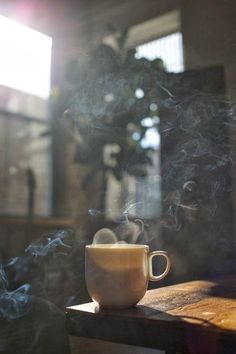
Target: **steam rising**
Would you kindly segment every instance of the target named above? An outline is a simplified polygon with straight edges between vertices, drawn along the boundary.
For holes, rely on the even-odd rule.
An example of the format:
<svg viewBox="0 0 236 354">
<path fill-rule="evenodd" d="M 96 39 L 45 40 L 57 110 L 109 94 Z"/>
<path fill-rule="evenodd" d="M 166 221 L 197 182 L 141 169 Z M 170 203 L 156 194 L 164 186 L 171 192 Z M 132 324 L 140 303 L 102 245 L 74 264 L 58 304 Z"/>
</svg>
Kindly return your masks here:
<svg viewBox="0 0 236 354">
<path fill-rule="evenodd" d="M 65 242 L 68 237 L 68 231 L 62 230 L 61 232 L 61 230 L 54 233 L 49 234 L 51 235 L 46 235 L 42 243 L 42 240 L 37 240 L 33 242 L 26 248 L 25 252 L 31 254 L 36 257 L 43 257 L 54 251 L 56 249 L 61 246 L 68 248 L 69 247 L 70 248 L 71 246 L 65 243 Z"/>
<path fill-rule="evenodd" d="M 190 266 L 195 270 L 195 265 L 197 261 L 201 271 L 206 265 L 199 256 L 204 248 L 208 251 L 213 243 L 222 246 L 226 249 L 225 258 L 229 260 L 232 250 L 232 243 L 225 241 L 232 232 L 230 217 L 232 211 L 230 202 L 231 184 L 231 170 L 236 161 L 232 153 L 232 149 L 227 134 L 227 128 L 236 128 L 235 117 L 235 105 L 214 96 L 197 93 L 182 97 L 175 95 L 170 88 L 165 88 L 161 81 L 157 84 L 164 90 L 157 107 L 165 112 L 167 118 L 160 121 L 160 132 L 162 139 L 162 203 L 163 211 L 161 220 L 155 220 L 157 224 L 161 224 L 163 235 L 159 240 L 167 251 L 177 260 L 172 268 L 177 269 L 178 261 L 184 258 L 183 253 L 188 249 L 191 258 L 188 265 L 180 262 L 180 268 L 191 272 Z M 17 319 L 25 315 L 30 309 L 30 300 L 32 288 L 28 283 L 21 282 L 27 272 L 41 266 L 46 258 L 53 257 L 57 255 L 67 255 L 72 252 L 71 237 L 71 232 L 63 230 L 48 234 L 33 242 L 26 248 L 24 256 L 11 259 L 6 265 L 0 267 L 0 317 L 9 320 Z M 116 82 L 119 89 L 110 90 L 113 83 L 108 75 L 106 79 L 106 85 L 100 89 L 94 87 L 94 95 L 85 95 L 73 100 L 72 111 L 78 112 L 76 105 L 79 104 L 85 118 L 81 125 L 94 136 L 106 130 L 110 132 L 112 139 L 122 133 L 118 127 L 114 129 L 103 123 L 102 118 L 106 109 L 101 107 L 96 96 L 103 95 L 105 101 L 115 104 L 119 107 L 119 95 L 116 95 L 124 83 Z M 156 227 L 153 235 L 146 237 L 146 225 L 143 220 L 131 215 L 137 205 L 143 203 L 143 199 L 139 201 L 129 200 L 120 212 L 121 218 L 117 226 L 111 229 L 105 228 L 98 230 L 94 237 L 93 244 L 106 243 L 142 243 L 150 240 L 156 236 Z M 107 211 L 103 209 L 99 210 L 91 208 L 88 213 L 92 216 L 105 216 Z M 6 272 L 13 274 L 13 286 L 9 283 Z M 221 222 L 224 218 L 225 222 L 226 227 L 222 227 Z M 93 97 L 93 102 L 88 102 L 88 97 Z M 199 242 L 201 236 L 201 241 L 204 245 Z"/>
<path fill-rule="evenodd" d="M 121 222 L 113 231 L 111 229 L 105 228 L 98 230 L 94 236 L 93 241 L 94 244 L 106 244 L 125 243 L 129 243 L 133 244 L 137 243 L 139 237 L 144 231 L 144 222 L 140 219 L 135 219 L 134 221 L 130 221 L 126 214 L 126 218 L 125 221 Z"/>
<path fill-rule="evenodd" d="M 23 316 L 29 309 L 29 297 L 28 293 L 30 286 L 27 284 L 21 286 L 14 291 L 8 290 L 9 285 L 6 273 L 2 266 L 0 268 L 0 318 L 11 320 L 19 318 Z"/>
<path fill-rule="evenodd" d="M 185 87 L 165 87 L 160 76 L 158 85 L 163 89 L 163 95 L 157 102 L 160 119 L 159 131 L 161 138 L 161 172 L 162 192 L 161 201 L 162 213 L 161 218 L 156 218 L 152 234 L 142 231 L 140 225 L 135 220 L 136 203 L 143 203 L 143 200 L 129 200 L 120 211 L 121 219 L 118 226 L 109 231 L 113 236 L 109 241 L 114 242 L 114 234 L 118 242 L 139 243 L 152 240 L 157 234 L 158 225 L 161 229 L 158 238 L 159 245 L 173 256 L 176 274 L 186 273 L 186 279 L 197 274 L 201 275 L 222 274 L 227 268 L 230 273 L 235 265 L 234 257 L 232 189 L 232 182 L 236 161 L 234 149 L 230 135 L 236 126 L 235 103 L 226 99 L 222 96 L 205 93 L 199 91 L 191 92 Z M 215 262 L 213 254 L 218 254 L 219 262 Z M 207 253 L 211 248 L 213 251 L 211 256 Z M 132 211 L 133 213 L 132 219 L 128 220 Z"/>
<path fill-rule="evenodd" d="M 15 257 L 11 259 L 4 265 L 0 265 L 0 318 L 3 318 L 7 320 L 15 320 L 25 315 L 31 309 L 31 302 L 30 302 L 32 291 L 31 285 L 27 283 L 23 285 L 17 286 L 24 278 L 30 277 L 32 268 L 34 274 L 32 274 L 32 282 L 35 282 L 39 268 L 43 266 L 42 260 L 50 255 L 59 255 L 63 254 L 66 255 L 65 250 L 71 249 L 71 245 L 67 243 L 71 241 L 71 230 L 59 230 L 43 236 L 32 243 L 26 248 L 25 253 L 22 257 Z M 11 280 L 9 283 L 7 273 L 11 276 Z"/>
<path fill-rule="evenodd" d="M 26 284 L 13 291 L 1 290 L 0 291 L 0 319 L 1 317 L 8 320 L 14 320 L 19 318 L 23 316 L 29 311 L 30 307 L 30 303 L 29 301 L 30 297 L 28 293 L 30 288 L 30 284 Z"/>
<path fill-rule="evenodd" d="M 114 232 L 111 230 L 107 228 L 103 228 L 99 230 L 95 233 L 93 240 L 93 243 L 96 244 L 110 244 L 117 243 L 117 238 Z"/>
<path fill-rule="evenodd" d="M 0 283 L 1 289 L 6 290 L 8 286 L 8 282 L 6 274 L 2 266 L 0 266 Z"/>
</svg>

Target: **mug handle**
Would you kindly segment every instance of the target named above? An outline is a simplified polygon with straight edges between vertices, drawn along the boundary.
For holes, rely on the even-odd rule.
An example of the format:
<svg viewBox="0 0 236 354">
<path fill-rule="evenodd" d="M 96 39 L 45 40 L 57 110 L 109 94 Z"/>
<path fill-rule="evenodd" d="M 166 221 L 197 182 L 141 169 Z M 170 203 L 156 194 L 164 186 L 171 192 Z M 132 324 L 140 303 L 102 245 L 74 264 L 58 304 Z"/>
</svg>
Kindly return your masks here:
<svg viewBox="0 0 236 354">
<path fill-rule="evenodd" d="M 158 281 L 162 279 L 168 274 L 170 269 L 171 263 L 170 259 L 166 251 L 153 251 L 148 254 L 148 260 L 149 268 L 148 266 L 149 272 L 149 280 L 152 281 Z M 156 256 L 161 256 L 165 258 L 166 260 L 166 267 L 163 273 L 159 275 L 155 275 L 153 274 L 152 263 L 152 259 Z"/>
</svg>

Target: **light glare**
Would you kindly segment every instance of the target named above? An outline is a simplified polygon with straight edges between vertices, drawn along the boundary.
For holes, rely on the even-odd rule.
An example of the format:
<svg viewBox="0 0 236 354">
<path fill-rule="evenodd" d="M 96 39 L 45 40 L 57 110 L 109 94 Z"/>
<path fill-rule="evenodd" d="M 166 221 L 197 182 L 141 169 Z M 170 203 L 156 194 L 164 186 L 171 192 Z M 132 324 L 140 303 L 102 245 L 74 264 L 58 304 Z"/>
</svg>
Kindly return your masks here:
<svg viewBox="0 0 236 354">
<path fill-rule="evenodd" d="M 160 135 L 158 131 L 154 128 L 148 128 L 146 132 L 144 137 L 141 142 L 141 146 L 144 148 L 151 148 L 155 149 L 155 150 L 159 148 L 160 144 Z"/>
<path fill-rule="evenodd" d="M 144 92 L 141 88 L 137 88 L 135 92 L 135 94 L 136 98 L 140 99 L 144 97 Z"/>
<path fill-rule="evenodd" d="M 48 98 L 50 91 L 50 80 L 51 58 L 52 39 L 49 37 L 41 33 L 0 15 L 0 46 L 1 50 L 0 61 L 0 85 L 10 87 L 45 99 Z"/>
</svg>

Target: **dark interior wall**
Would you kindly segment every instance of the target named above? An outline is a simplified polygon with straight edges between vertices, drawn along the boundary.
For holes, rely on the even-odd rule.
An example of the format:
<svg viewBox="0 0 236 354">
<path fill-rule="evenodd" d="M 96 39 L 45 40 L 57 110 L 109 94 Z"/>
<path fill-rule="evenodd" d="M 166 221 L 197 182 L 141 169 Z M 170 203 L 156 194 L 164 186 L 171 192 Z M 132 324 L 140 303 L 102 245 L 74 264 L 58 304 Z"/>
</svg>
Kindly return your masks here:
<svg viewBox="0 0 236 354">
<path fill-rule="evenodd" d="M 236 37 L 236 26 L 235 22 L 236 8 L 236 3 L 231 0 L 218 1 L 212 0 L 200 0 L 196 1 L 192 0 L 182 0 L 181 8 L 183 37 L 184 41 L 185 61 L 186 68 L 195 68 L 219 65 L 223 65 L 225 70 L 226 90 L 235 97 L 236 91 L 236 47 L 235 43 Z"/>
<path fill-rule="evenodd" d="M 236 25 L 235 21 L 236 11 L 236 3 L 231 0 L 218 1 L 212 0 L 182 0 L 181 10 L 185 60 L 185 64 L 187 69 L 203 67 L 210 67 L 216 65 L 222 65 L 224 69 L 226 93 L 234 103 L 236 98 L 236 35 Z M 234 210 L 234 221 L 236 216 L 236 172 L 234 164 L 232 167 L 233 187 L 233 191 L 232 195 Z M 235 130 L 233 127 L 229 131 L 231 143 L 231 152 L 234 159 L 236 158 L 236 145 Z M 234 229 L 234 235 L 236 232 Z"/>
</svg>

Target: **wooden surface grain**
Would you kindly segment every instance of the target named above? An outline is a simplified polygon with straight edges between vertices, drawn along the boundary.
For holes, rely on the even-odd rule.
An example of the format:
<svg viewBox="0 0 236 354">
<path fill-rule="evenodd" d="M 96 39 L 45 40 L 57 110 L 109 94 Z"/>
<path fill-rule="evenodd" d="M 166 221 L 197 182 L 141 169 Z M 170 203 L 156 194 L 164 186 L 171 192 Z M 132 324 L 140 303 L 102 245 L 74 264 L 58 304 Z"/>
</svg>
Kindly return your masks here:
<svg viewBox="0 0 236 354">
<path fill-rule="evenodd" d="M 68 329 L 70 334 L 122 343 L 145 346 L 153 348 L 193 353 L 236 353 L 236 275 L 212 281 L 194 281 L 148 291 L 142 300 L 136 307 L 125 310 L 102 310 L 94 303 L 90 303 L 66 308 Z"/>
</svg>

